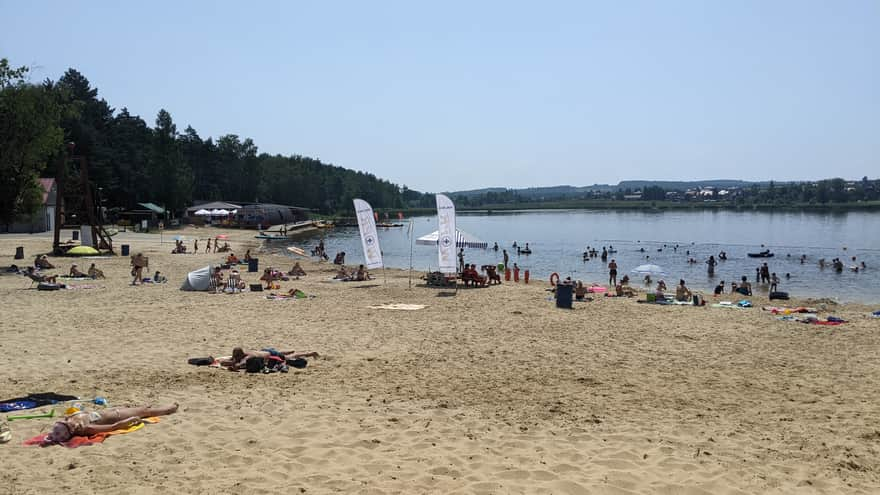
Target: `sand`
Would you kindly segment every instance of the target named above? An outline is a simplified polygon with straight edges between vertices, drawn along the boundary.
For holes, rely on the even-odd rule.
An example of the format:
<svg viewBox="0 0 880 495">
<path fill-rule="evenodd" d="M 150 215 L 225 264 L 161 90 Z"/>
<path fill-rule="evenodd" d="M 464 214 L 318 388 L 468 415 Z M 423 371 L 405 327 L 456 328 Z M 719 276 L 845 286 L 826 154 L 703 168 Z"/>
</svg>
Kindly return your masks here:
<svg viewBox="0 0 880 495">
<path fill-rule="evenodd" d="M 880 366 L 880 321 L 868 318 L 868 306 L 825 306 L 852 323 L 828 328 L 780 321 L 764 311 L 642 305 L 628 299 L 599 299 L 562 311 L 546 298 L 546 281 L 449 292 L 408 284 L 407 272 L 392 270 L 368 283 L 330 282 L 334 266 L 303 260 L 308 276 L 281 285 L 299 288 L 317 297 L 292 301 L 267 301 L 265 292 L 230 295 L 178 291 L 186 272 L 220 260 L 215 254 L 171 255 L 156 235 L 120 233 L 117 239 L 150 256 L 150 265 L 172 279 L 167 285 L 130 286 L 128 257 L 94 260 L 109 277 L 92 289 L 40 292 L 22 276 L 0 275 L 1 398 L 48 391 L 108 399 L 111 405 L 179 402 L 181 411 L 141 430 L 81 449 L 23 447 L 22 440 L 48 430 L 51 420 L 12 421 L 13 441 L 0 445 L 0 493 L 37 494 L 68 488 L 84 493 L 227 493 L 240 490 L 297 493 L 657 493 L 678 494 L 775 493 L 877 493 L 880 488 Z M 228 354 L 235 345 L 289 347 L 322 353 L 304 369 L 285 374 L 249 375 L 187 365 L 187 357 Z M 0 266 L 11 265 L 15 246 L 25 246 L 25 264 L 51 247 L 48 236 L 0 236 Z M 241 257 L 253 233 L 230 231 L 232 245 Z M 258 253 L 261 263 L 290 269 L 291 259 Z M 417 310 L 370 309 L 385 304 L 425 305 Z M 65 272 L 71 260 L 51 258 Z M 189 235 L 216 235 L 216 230 L 189 231 Z"/>
</svg>

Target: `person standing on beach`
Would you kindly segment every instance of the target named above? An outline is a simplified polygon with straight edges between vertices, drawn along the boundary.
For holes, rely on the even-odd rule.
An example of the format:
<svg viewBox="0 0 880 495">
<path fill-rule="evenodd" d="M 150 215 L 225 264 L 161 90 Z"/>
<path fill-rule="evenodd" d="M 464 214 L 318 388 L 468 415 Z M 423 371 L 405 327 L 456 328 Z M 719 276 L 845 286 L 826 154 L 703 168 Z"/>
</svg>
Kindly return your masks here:
<svg viewBox="0 0 880 495">
<path fill-rule="evenodd" d="M 198 252 L 198 239 L 194 239 L 193 252 L 195 254 L 199 253 Z"/>
<path fill-rule="evenodd" d="M 503 261 L 504 269 L 506 272 L 508 268 L 509 256 L 506 249 L 504 249 L 503 252 Z"/>
<path fill-rule="evenodd" d="M 215 253 L 218 251 L 219 245 L 219 238 L 217 237 L 215 237 L 214 242 L 213 252 Z"/>
<path fill-rule="evenodd" d="M 459 273 L 463 273 L 465 267 L 464 260 L 464 248 L 462 247 L 459 252 L 458 255 L 459 269 Z"/>
<path fill-rule="evenodd" d="M 717 263 L 714 257 L 714 255 L 710 255 L 710 257 L 707 261 L 708 267 L 708 273 L 710 276 L 714 275 L 715 267 Z"/>
<path fill-rule="evenodd" d="M 208 238 L 207 243 L 205 254 L 206 252 L 206 254 L 211 252 L 212 242 L 211 238 Z"/>
<path fill-rule="evenodd" d="M 608 265 L 609 271 L 609 285 L 616 286 L 617 278 L 617 269 L 618 267 L 614 258 Z"/>
<path fill-rule="evenodd" d="M 131 258 L 132 274 L 133 278 L 132 285 L 136 285 L 143 282 L 143 269 L 149 266 L 147 258 L 142 255 L 142 253 L 138 253 Z"/>
</svg>

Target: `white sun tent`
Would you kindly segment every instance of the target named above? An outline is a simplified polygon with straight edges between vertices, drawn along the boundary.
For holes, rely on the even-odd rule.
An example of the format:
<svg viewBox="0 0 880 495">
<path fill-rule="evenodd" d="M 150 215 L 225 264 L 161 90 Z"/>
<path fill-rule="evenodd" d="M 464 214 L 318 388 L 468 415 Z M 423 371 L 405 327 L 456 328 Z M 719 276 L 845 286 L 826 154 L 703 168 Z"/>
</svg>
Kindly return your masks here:
<svg viewBox="0 0 880 495">
<path fill-rule="evenodd" d="M 211 269 L 210 265 L 205 267 L 188 273 L 188 274 L 180 290 L 189 291 L 205 291 L 209 290 L 211 279 Z"/>
<path fill-rule="evenodd" d="M 472 235 L 456 229 L 456 246 L 459 247 L 486 249 L 488 248 L 488 243 L 484 242 Z M 415 242 L 420 245 L 437 245 L 439 236 L 439 231 L 435 231 L 419 238 Z"/>
</svg>

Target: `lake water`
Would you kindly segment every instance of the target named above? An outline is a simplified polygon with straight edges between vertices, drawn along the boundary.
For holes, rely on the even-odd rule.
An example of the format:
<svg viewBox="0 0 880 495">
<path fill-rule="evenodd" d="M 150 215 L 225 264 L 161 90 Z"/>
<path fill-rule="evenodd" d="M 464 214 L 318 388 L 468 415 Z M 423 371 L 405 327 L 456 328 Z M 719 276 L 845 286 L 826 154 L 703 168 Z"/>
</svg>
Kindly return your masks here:
<svg viewBox="0 0 880 495">
<path fill-rule="evenodd" d="M 511 265 L 515 262 L 524 270 L 530 270 L 532 279 L 546 280 L 552 272 L 589 282 L 608 283 L 607 266 L 596 257 L 584 262 L 581 254 L 588 247 L 613 246 L 618 252 L 612 255 L 619 265 L 619 277 L 641 264 L 650 263 L 661 266 L 666 273 L 663 277 L 671 288 L 683 277 L 691 288 L 710 289 L 723 279 L 727 285 L 746 274 L 754 284 L 756 268 L 766 261 L 781 280 L 779 289 L 797 296 L 829 297 L 843 301 L 880 302 L 880 214 L 873 212 L 823 213 L 789 213 L 718 211 L 714 210 L 665 212 L 565 210 L 531 210 L 488 214 L 458 214 L 458 228 L 488 242 L 490 250 L 466 249 L 466 262 L 479 265 L 500 263 L 503 253 L 491 250 L 493 242 L 509 251 Z M 297 246 L 312 248 L 323 234 L 329 255 L 345 250 L 347 265 L 364 262 L 357 228 L 335 228 L 296 242 Z M 386 266 L 404 268 L 410 267 L 411 238 L 405 228 L 378 229 Z M 435 269 L 438 265 L 436 247 L 413 245 L 412 267 L 416 270 Z M 436 216 L 412 218 L 414 235 L 419 237 L 437 229 Z M 720 262 L 711 278 L 704 260 L 725 250 L 729 260 Z M 817 261 L 823 257 L 829 262 L 836 257 L 843 259 L 846 268 L 841 274 L 828 267 L 820 269 Z M 749 258 L 746 253 L 761 251 L 762 244 L 776 254 L 768 259 Z M 511 247 L 514 240 L 521 246 L 528 242 L 534 254 L 520 256 Z M 867 268 L 855 273 L 848 268 L 865 261 Z M 630 275 L 635 286 L 641 285 L 641 277 Z M 690 257 L 696 258 L 700 263 L 688 264 Z M 755 286 L 756 292 L 766 291 L 765 287 Z M 806 254 L 807 260 L 801 265 L 800 256 Z"/>
</svg>

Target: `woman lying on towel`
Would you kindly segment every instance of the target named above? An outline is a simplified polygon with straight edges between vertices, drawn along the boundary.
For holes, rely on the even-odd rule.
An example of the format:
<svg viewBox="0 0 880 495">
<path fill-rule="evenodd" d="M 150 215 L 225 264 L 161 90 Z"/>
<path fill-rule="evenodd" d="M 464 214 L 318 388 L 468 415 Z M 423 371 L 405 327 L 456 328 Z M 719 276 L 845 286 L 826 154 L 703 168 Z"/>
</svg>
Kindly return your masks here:
<svg viewBox="0 0 880 495">
<path fill-rule="evenodd" d="M 77 265 L 73 264 L 70 269 L 69 272 L 69 277 L 76 278 L 87 278 L 87 274 L 82 272 L 79 270 Z"/>
<path fill-rule="evenodd" d="M 49 444 L 65 442 L 76 436 L 89 436 L 132 427 L 140 423 L 143 418 L 168 415 L 177 411 L 178 403 L 164 406 L 148 406 L 108 408 L 99 412 L 93 411 L 81 411 L 73 414 L 55 423 L 46 438 L 45 443 Z"/>
<path fill-rule="evenodd" d="M 271 357 L 276 357 L 284 360 L 291 359 L 297 359 L 307 357 L 320 357 L 317 352 L 296 353 L 294 350 L 286 351 L 279 351 L 274 348 L 265 348 L 259 351 L 247 351 L 240 347 L 233 348 L 231 359 L 220 359 L 219 364 L 232 371 L 234 371 L 245 368 L 247 360 L 254 357 L 265 359 Z"/>
<path fill-rule="evenodd" d="M 35 282 L 47 283 L 51 283 L 53 284 L 57 283 L 57 275 L 48 275 L 40 274 L 35 271 L 33 267 L 28 267 L 25 273 L 26 276 L 30 278 Z"/>
</svg>

